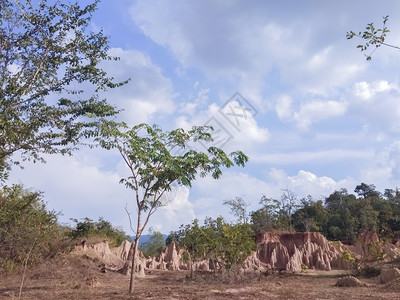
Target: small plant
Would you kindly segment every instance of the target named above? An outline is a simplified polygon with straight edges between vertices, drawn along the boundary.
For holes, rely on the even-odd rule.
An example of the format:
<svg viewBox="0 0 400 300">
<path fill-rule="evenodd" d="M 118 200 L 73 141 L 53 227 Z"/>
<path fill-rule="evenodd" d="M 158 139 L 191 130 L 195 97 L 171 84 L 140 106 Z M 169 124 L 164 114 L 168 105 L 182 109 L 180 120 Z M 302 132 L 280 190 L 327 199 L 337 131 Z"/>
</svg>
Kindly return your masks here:
<svg viewBox="0 0 400 300">
<path fill-rule="evenodd" d="M 304 273 L 305 272 L 308 270 L 307 264 L 306 266 L 303 262 L 301 265 L 301 268 Z"/>
<path fill-rule="evenodd" d="M 347 264 L 349 273 L 350 273 L 350 268 L 355 262 L 355 258 L 352 256 L 350 251 L 348 250 L 344 250 L 342 254 L 342 258 L 341 258 L 343 262 L 345 262 Z"/>
</svg>

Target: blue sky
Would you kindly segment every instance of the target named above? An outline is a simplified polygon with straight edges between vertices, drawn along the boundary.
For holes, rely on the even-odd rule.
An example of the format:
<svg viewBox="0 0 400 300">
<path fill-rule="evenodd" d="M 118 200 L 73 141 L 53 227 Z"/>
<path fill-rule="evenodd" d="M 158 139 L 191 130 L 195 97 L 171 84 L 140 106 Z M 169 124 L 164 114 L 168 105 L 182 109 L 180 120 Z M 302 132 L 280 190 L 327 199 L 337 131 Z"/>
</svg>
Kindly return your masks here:
<svg viewBox="0 0 400 300">
<path fill-rule="evenodd" d="M 124 110 L 119 117 L 131 125 L 143 122 L 159 124 L 164 130 L 212 123 L 221 129 L 219 139 L 224 151 L 243 150 L 251 159 L 245 168 L 228 169 L 218 182 L 207 177 L 197 180 L 191 189 L 179 187 L 170 206 L 159 209 L 149 225 L 165 234 L 196 218 L 224 216 L 229 218 L 228 208 L 222 205 L 223 200 L 240 197 L 251 203 L 249 210 L 255 210 L 262 195 L 279 198 L 283 189 L 289 188 L 300 198 L 310 195 L 319 200 L 338 189 L 347 188 L 351 193 L 360 182 L 375 184 L 378 190 L 400 187 L 400 84 L 399 79 L 400 51 L 383 47 L 374 53 L 372 61 L 367 62 L 356 46 L 360 40 L 346 40 L 346 31 L 361 31 L 369 21 L 380 27 L 383 16 L 390 15 L 388 43 L 400 44 L 400 1 L 373 1 L 192 1 L 174 0 L 152 1 L 104 0 L 93 19 L 92 30 L 102 28 L 110 38 L 110 53 L 120 57 L 120 61 L 103 63 L 103 67 L 117 79 L 132 78 L 128 85 L 103 95 L 111 102 Z M 126 203 L 133 212 L 133 193 L 117 182 L 128 172 L 116 152 L 82 149 L 70 157 L 49 156 L 45 165 L 25 163 L 25 169 L 13 171 L 11 180 L 42 191 L 49 207 L 62 212 L 61 221 L 68 222 L 69 218 L 102 217 L 129 231 L 128 218 L 123 210 Z M 237 91 L 243 98 L 234 96 Z"/>
</svg>

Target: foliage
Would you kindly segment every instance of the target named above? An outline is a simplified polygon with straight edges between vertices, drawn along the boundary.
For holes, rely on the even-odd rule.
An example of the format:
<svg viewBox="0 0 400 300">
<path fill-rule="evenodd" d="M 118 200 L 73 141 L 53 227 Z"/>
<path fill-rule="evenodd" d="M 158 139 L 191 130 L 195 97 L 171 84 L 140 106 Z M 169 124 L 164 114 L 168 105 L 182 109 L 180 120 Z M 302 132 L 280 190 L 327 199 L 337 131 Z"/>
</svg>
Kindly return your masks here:
<svg viewBox="0 0 400 300">
<path fill-rule="evenodd" d="M 256 248 L 254 237 L 254 233 L 250 225 L 241 223 L 233 224 L 226 223 L 221 216 L 215 220 L 210 218 L 206 219 L 203 226 L 199 226 L 198 220 L 194 220 L 193 223 L 182 228 L 182 235 L 181 246 L 185 248 L 188 253 L 191 264 L 206 259 L 210 259 L 213 263 L 215 269 L 221 267 L 228 272 L 228 276 L 233 271 L 236 275 L 244 261 Z"/>
<path fill-rule="evenodd" d="M 139 250 L 143 253 L 145 257 L 149 257 L 154 256 L 164 251 L 166 246 L 163 234 L 160 232 L 156 231 L 152 231 L 149 241 L 139 246 Z"/>
<path fill-rule="evenodd" d="M 368 50 L 371 45 L 375 48 L 368 54 L 365 54 L 367 60 L 372 60 L 372 55 L 381 45 L 396 49 L 400 49 L 400 47 L 385 42 L 386 37 L 388 32 L 390 32 L 387 27 L 386 24 L 390 16 L 384 16 L 383 21 L 382 28 L 376 28 L 372 22 L 366 25 L 365 31 L 361 32 L 361 31 L 357 33 L 353 31 L 347 32 L 346 37 L 348 39 L 352 39 L 353 37 L 357 37 L 365 40 L 365 44 L 360 44 L 357 46 L 362 52 Z"/>
<path fill-rule="evenodd" d="M 168 236 L 167 236 L 165 240 L 165 244 L 168 246 L 171 242 L 175 242 L 178 246 L 181 242 L 182 236 L 182 231 L 180 230 L 176 231 L 171 231 Z"/>
<path fill-rule="evenodd" d="M 88 30 L 92 16 L 98 4 L 98 0 L 81 8 L 78 3 L 72 4 L 49 0 L 35 1 L 23 0 L 19 1 L 3 0 L 0 6 L 0 158 L 0 179 L 4 180 L 11 165 L 11 157 L 14 152 L 20 152 L 23 159 L 43 161 L 42 153 L 70 153 L 83 137 L 87 136 L 99 117 L 113 116 L 118 112 L 104 100 L 99 99 L 98 91 L 119 86 L 124 83 L 116 83 L 98 66 L 101 61 L 117 59 L 108 55 L 108 38 L 100 31 L 96 33 Z M 14 163 L 20 163 L 17 159 Z"/>
<path fill-rule="evenodd" d="M 72 240 L 85 238 L 87 239 L 91 237 L 101 237 L 108 240 L 109 244 L 114 247 L 118 246 L 125 240 L 131 241 L 131 238 L 123 231 L 112 226 L 111 222 L 104 220 L 101 216 L 96 223 L 89 218 L 85 217 L 81 222 L 76 219 L 71 220 L 76 223 L 75 228 L 70 230 L 67 234 Z"/>
<path fill-rule="evenodd" d="M 13 272 L 17 266 L 21 266 L 26 261 L 31 248 L 29 263 L 34 263 L 51 252 L 51 244 L 53 240 L 59 238 L 58 232 L 57 215 L 54 211 L 48 211 L 43 201 L 41 193 L 25 190 L 22 185 L 14 185 L 10 187 L 4 186 L 0 192 L 0 270 L 7 272 Z"/>
<path fill-rule="evenodd" d="M 356 261 L 356 259 L 352 256 L 350 251 L 348 250 L 344 250 L 341 257 L 342 261 L 346 263 L 348 265 L 348 269 L 350 273 L 350 268 L 353 266 Z"/>
<path fill-rule="evenodd" d="M 280 201 L 263 195 L 259 203 L 261 208 L 250 213 L 251 218 L 250 223 L 256 233 L 268 231 L 288 231 L 292 227 L 297 231 L 318 231 L 325 235 L 328 239 L 341 241 L 347 244 L 354 244 L 361 233 L 367 231 L 375 231 L 382 240 L 400 239 L 400 189 L 387 189 L 381 194 L 373 184 L 360 183 L 354 190 L 355 194 L 351 194 L 345 189 L 336 190 L 323 200 L 315 200 L 310 196 L 301 199 L 299 205 L 295 196 L 291 196 L 285 190 Z M 285 197 L 293 200 L 286 201 Z"/>
<path fill-rule="evenodd" d="M 308 268 L 306 264 L 302 263 L 301 266 L 302 271 L 305 272 L 309 269 Z"/>
<path fill-rule="evenodd" d="M 126 209 L 131 222 L 131 227 L 136 235 L 132 253 L 132 269 L 134 269 L 134 258 L 140 237 L 150 218 L 159 207 L 167 205 L 173 200 L 173 193 L 178 185 L 189 186 L 198 174 L 202 177 L 210 174 L 215 180 L 221 177 L 223 167 L 242 166 L 248 161 L 248 157 L 240 151 L 233 152 L 228 156 L 223 150 L 213 146 L 209 147 L 206 152 L 197 151 L 192 149 L 183 154 L 179 154 L 179 150 L 184 150 L 188 142 L 213 142 L 211 134 L 212 128 L 203 126 L 195 127 L 188 131 L 181 129 L 165 132 L 155 125 L 141 124 L 129 128 L 125 123 L 117 123 L 104 120 L 99 126 L 96 135 L 96 140 L 104 149 L 111 149 L 116 148 L 120 153 L 130 172 L 130 176 L 119 181 L 128 188 L 133 190 L 135 194 L 134 202 L 137 208 L 136 219 L 136 226 L 132 225 L 131 213 Z M 129 292 L 133 292 L 133 273 L 132 272 Z M 122 271 L 127 274 L 129 266 L 125 265 Z"/>
<path fill-rule="evenodd" d="M 209 237 L 206 232 L 205 228 L 200 226 L 196 218 L 192 223 L 184 226 L 182 224 L 180 232 L 181 238 L 179 245 L 185 249 L 188 254 L 187 259 L 190 264 L 191 276 L 193 279 L 193 265 L 198 262 L 206 258 L 209 251 L 208 249 L 209 245 L 208 246 Z"/>
<path fill-rule="evenodd" d="M 310 195 L 306 198 L 301 199 L 301 204 L 298 209 L 293 215 L 293 223 L 296 230 L 297 231 L 307 232 L 311 231 L 318 232 L 322 232 L 326 226 L 329 216 L 329 212 L 325 208 L 323 204 L 322 200 L 314 201 Z"/>
<path fill-rule="evenodd" d="M 224 222 L 223 218 L 219 218 L 210 224 L 210 225 L 216 232 L 218 246 L 213 249 L 215 251 L 214 255 L 217 259 L 217 261 L 223 265 L 228 272 L 228 274 L 233 271 L 237 275 L 239 271 L 239 268 L 247 257 L 251 254 L 251 252 L 256 250 L 256 245 L 254 239 L 254 233 L 250 225 L 246 224 L 234 224 L 232 225 Z"/>
<path fill-rule="evenodd" d="M 271 231 L 279 228 L 279 221 L 280 203 L 276 200 L 271 198 L 267 198 L 264 194 L 260 200 L 259 204 L 261 204 L 262 208 L 255 211 L 251 213 L 251 224 L 255 233 L 259 233 L 267 231 Z"/>
<path fill-rule="evenodd" d="M 250 204 L 240 197 L 237 197 L 234 199 L 225 200 L 222 204 L 230 206 L 231 214 L 238 218 L 238 222 L 241 223 L 248 223 L 248 219 L 247 208 Z"/>
</svg>

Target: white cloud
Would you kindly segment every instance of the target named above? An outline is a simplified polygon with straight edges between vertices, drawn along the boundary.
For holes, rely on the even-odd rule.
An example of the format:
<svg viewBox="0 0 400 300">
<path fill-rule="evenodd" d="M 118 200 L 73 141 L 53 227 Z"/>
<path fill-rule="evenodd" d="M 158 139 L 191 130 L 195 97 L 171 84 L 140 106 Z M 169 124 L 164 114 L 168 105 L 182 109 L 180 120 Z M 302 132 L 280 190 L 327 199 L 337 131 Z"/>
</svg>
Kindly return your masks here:
<svg viewBox="0 0 400 300">
<path fill-rule="evenodd" d="M 352 88 L 351 92 L 348 96 L 349 109 L 350 115 L 363 121 L 363 129 L 366 135 L 370 136 L 371 134 L 378 135 L 389 135 L 394 133 L 396 137 L 400 131 L 400 89 L 397 83 L 384 80 L 379 80 L 375 81 L 369 82 L 364 81 L 356 83 Z"/>
<path fill-rule="evenodd" d="M 299 170 L 297 174 L 293 176 L 288 176 L 283 170 L 271 168 L 268 173 L 268 178 L 273 182 L 273 184 L 280 188 L 280 194 L 282 189 L 286 189 L 287 188 L 294 192 L 299 197 L 304 197 L 310 194 L 315 199 L 320 199 L 330 195 L 334 191 L 342 188 L 346 188 L 350 191 L 355 186 L 355 182 L 353 179 L 347 178 L 337 181 L 327 176 L 318 176 L 309 171 Z"/>
<path fill-rule="evenodd" d="M 194 210 L 193 205 L 189 200 L 189 188 L 181 186 L 176 188 L 176 192 L 172 192 L 174 193 L 171 203 L 167 206 L 161 207 L 152 221 L 152 227 L 158 231 L 165 233 L 178 229 L 180 225 L 189 223 L 195 218 L 195 214 Z"/>
<path fill-rule="evenodd" d="M 104 62 L 104 68 L 117 82 L 131 78 L 129 83 L 119 88 L 111 90 L 107 93 L 107 99 L 118 107 L 124 109 L 120 114 L 120 118 L 131 125 L 144 122 L 149 123 L 154 122 L 153 118 L 158 114 L 167 115 L 173 113 L 176 107 L 174 100 L 174 94 L 171 81 L 162 74 L 162 70 L 151 61 L 150 57 L 142 52 L 135 50 L 125 50 L 118 48 L 113 48 L 109 50 L 110 55 L 120 57 L 120 61 Z"/>
<path fill-rule="evenodd" d="M 284 96 L 279 97 L 276 104 L 275 108 L 279 118 L 283 121 L 287 120 L 292 118 L 293 114 L 292 107 L 293 100 L 290 96 L 286 95 L 282 95 Z"/>
<path fill-rule="evenodd" d="M 290 121 L 295 123 L 298 129 L 305 131 L 309 130 L 312 125 L 331 118 L 341 116 L 345 114 L 347 110 L 347 104 L 344 102 L 336 101 L 332 101 L 310 100 L 300 104 L 298 111 L 294 111 L 293 104 L 293 99 L 288 95 L 283 95 L 278 98 L 276 103 L 275 110 L 278 116 L 281 121 Z"/>
<path fill-rule="evenodd" d="M 296 151 L 284 153 L 283 152 L 275 153 L 260 154 L 251 159 L 259 163 L 274 164 L 287 165 L 303 163 L 313 163 L 324 162 L 326 163 L 331 162 L 340 161 L 344 159 L 372 159 L 374 156 L 374 151 L 369 149 L 363 150 L 352 150 L 343 148 L 345 149 L 340 149 L 305 151 Z"/>
<path fill-rule="evenodd" d="M 220 147 L 227 152 L 234 151 L 239 149 L 245 152 L 255 147 L 268 141 L 270 134 L 269 130 L 258 125 L 256 117 L 253 116 L 252 112 L 246 109 L 247 108 L 236 101 L 232 101 L 227 104 L 230 105 L 223 108 L 214 103 L 208 106 L 206 110 L 198 111 L 196 115 L 188 117 L 184 116 L 180 116 L 175 119 L 175 127 L 189 129 L 193 126 L 205 125 L 213 127 L 214 131 L 213 133 L 214 143 L 209 145 L 204 145 L 208 147 L 212 145 Z M 198 145 L 190 145 L 195 148 L 201 148 L 204 146 Z"/>
<path fill-rule="evenodd" d="M 293 118 L 296 123 L 297 127 L 302 130 L 308 130 L 310 126 L 314 123 L 316 123 L 327 119 L 333 117 L 341 116 L 345 113 L 347 108 L 345 103 L 336 101 L 311 101 L 302 105 L 299 111 L 294 113 Z"/>
<path fill-rule="evenodd" d="M 356 96 L 364 100 L 366 100 L 370 99 L 376 95 L 378 93 L 380 93 L 391 90 L 391 89 L 398 90 L 398 89 L 397 85 L 393 83 L 389 84 L 386 80 L 382 80 L 378 81 L 375 81 L 371 83 L 369 83 L 365 81 L 355 83 L 353 89 Z"/>
</svg>

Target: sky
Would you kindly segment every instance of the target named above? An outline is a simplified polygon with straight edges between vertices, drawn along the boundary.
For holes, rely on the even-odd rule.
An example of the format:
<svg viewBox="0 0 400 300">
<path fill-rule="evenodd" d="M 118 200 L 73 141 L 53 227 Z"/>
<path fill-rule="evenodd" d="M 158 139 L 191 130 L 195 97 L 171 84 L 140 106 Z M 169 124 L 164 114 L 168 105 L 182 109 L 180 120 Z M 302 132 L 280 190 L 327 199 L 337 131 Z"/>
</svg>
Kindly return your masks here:
<svg viewBox="0 0 400 300">
<path fill-rule="evenodd" d="M 346 33 L 351 30 L 361 32 L 370 21 L 380 27 L 384 16 L 389 15 L 387 42 L 400 46 L 400 2 L 395 0 L 373 1 L 310 1 L 240 1 L 204 0 L 200 1 L 168 0 L 157 1 L 147 0 L 102 0 L 91 24 L 93 30 L 102 29 L 110 38 L 110 54 L 120 57 L 119 61 L 103 63 L 103 68 L 119 81 L 131 78 L 129 84 L 104 94 L 108 101 L 123 110 L 118 118 L 132 126 L 139 123 L 158 124 L 164 131 L 179 128 L 189 129 L 194 125 L 211 125 L 216 129 L 215 144 L 227 152 L 241 150 L 250 157 L 246 167 L 225 169 L 221 179 L 198 178 L 191 188 L 177 187 L 171 204 L 158 210 L 152 217 L 149 227 L 166 234 L 195 219 L 217 216 L 233 219 L 223 201 L 240 197 L 249 203 L 248 212 L 260 208 L 259 201 L 262 196 L 279 199 L 284 189 L 290 189 L 299 199 L 310 195 L 316 200 L 323 199 L 336 190 L 346 188 L 350 193 L 360 183 L 374 184 L 378 190 L 400 187 L 400 51 L 386 47 L 379 48 L 368 62 L 356 46 L 363 41 L 357 39 L 347 40 Z M 24 169 L 14 168 L 9 182 L 22 183 L 29 188 L 42 191 L 49 208 L 61 213 L 60 222 L 70 224 L 70 218 L 103 218 L 130 233 L 129 220 L 124 208 L 135 213 L 133 193 L 118 181 L 129 174 L 117 151 L 82 148 L 71 156 L 46 156 L 47 164 L 24 163 Z"/>
</svg>

